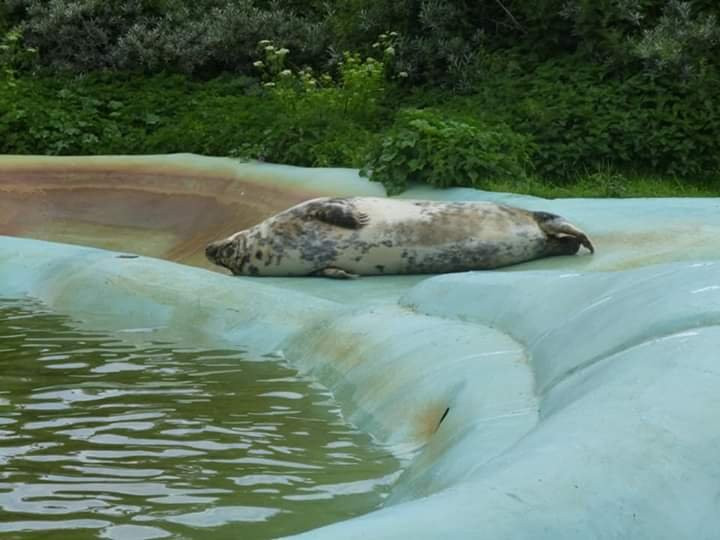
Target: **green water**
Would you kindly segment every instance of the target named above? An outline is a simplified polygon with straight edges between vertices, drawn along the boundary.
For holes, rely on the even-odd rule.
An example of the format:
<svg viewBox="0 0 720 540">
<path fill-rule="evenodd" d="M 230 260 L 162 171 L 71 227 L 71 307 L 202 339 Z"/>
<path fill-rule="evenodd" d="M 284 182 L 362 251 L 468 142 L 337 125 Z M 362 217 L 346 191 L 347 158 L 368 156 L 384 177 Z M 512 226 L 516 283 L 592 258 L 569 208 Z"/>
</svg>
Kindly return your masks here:
<svg viewBox="0 0 720 540">
<path fill-rule="evenodd" d="M 379 506 L 399 473 L 399 463 L 388 451 L 344 421 L 327 390 L 276 360 L 248 358 L 240 351 L 183 349 L 160 343 L 139 346 L 116 337 L 77 330 L 71 321 L 26 300 L 0 300 L 0 538 L 103 538 L 139 540 L 153 538 L 251 539 L 283 536 L 367 512 Z"/>
</svg>

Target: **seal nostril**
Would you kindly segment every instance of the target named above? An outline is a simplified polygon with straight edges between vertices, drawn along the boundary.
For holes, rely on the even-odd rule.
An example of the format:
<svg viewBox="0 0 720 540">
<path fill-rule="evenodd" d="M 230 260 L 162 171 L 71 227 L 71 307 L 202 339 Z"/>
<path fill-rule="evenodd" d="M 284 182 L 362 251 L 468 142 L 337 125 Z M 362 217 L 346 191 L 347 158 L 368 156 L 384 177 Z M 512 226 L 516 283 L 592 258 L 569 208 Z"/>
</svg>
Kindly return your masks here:
<svg viewBox="0 0 720 540">
<path fill-rule="evenodd" d="M 207 245 L 205 250 L 206 256 L 210 257 L 214 257 L 217 252 L 217 248 L 214 244 L 210 244 L 208 245 Z"/>
</svg>

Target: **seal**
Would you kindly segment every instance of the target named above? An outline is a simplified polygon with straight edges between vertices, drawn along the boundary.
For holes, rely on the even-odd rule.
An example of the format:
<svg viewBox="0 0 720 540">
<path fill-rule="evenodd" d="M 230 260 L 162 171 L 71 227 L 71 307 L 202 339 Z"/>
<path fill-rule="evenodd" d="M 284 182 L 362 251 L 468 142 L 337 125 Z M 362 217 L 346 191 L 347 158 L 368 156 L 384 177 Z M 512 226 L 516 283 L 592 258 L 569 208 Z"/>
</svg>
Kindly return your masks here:
<svg viewBox="0 0 720 540">
<path fill-rule="evenodd" d="M 271 276 L 301 276 L 312 275 L 336 278 L 353 278 L 359 275 L 440 273 L 492 269 L 549 256 L 576 254 L 581 246 L 594 253 L 593 245 L 585 233 L 561 217 L 547 212 L 539 212 L 488 202 L 443 202 L 365 197 L 333 198 L 324 197 L 307 201 L 286 210 L 252 227 L 206 245 L 206 255 L 211 262 L 229 269 L 234 275 Z"/>
</svg>

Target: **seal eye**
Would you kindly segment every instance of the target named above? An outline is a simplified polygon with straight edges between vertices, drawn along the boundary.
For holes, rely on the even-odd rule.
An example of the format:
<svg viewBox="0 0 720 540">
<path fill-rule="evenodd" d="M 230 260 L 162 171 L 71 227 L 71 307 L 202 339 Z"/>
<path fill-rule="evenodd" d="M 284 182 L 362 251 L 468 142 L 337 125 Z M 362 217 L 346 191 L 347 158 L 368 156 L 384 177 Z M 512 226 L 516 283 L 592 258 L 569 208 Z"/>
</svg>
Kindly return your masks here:
<svg viewBox="0 0 720 540">
<path fill-rule="evenodd" d="M 234 245 L 231 244 L 224 248 L 222 254 L 224 258 L 230 258 L 234 256 L 235 254 L 235 249 Z"/>
<path fill-rule="evenodd" d="M 256 259 L 261 260 L 262 258 L 262 251 L 258 250 L 255 255 Z"/>
</svg>

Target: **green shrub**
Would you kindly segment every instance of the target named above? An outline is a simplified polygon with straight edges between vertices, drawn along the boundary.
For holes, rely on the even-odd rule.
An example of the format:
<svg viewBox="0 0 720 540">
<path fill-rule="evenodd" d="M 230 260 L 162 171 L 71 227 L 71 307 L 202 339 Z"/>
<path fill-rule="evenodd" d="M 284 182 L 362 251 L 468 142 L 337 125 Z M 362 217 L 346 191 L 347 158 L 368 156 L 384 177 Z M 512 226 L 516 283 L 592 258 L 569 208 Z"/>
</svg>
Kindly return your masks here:
<svg viewBox="0 0 720 540">
<path fill-rule="evenodd" d="M 505 51 L 519 48 L 534 62 L 544 62 L 562 55 L 581 53 L 586 62 L 611 65 L 611 69 L 633 73 L 645 70 L 652 72 L 662 69 L 696 71 L 706 63 L 717 65 L 720 54 L 716 20 L 720 15 L 718 2 L 711 0 L 513 0 L 474 2 L 466 0 L 404 0 L 383 3 L 370 0 L 341 0 L 336 3 L 329 21 L 343 47 L 357 49 L 367 46 L 368 37 L 392 28 L 401 33 L 398 48 L 398 69 L 409 72 L 411 81 L 443 86 L 466 91 L 471 83 L 483 80 L 485 76 L 483 57 L 487 51 Z"/>
<path fill-rule="evenodd" d="M 635 55 L 643 60 L 651 72 L 667 72 L 680 75 L 686 78 L 698 76 L 703 76 L 708 63 L 713 62 L 717 63 L 718 45 L 720 45 L 720 29 L 715 14 L 710 13 L 698 14 L 693 12 L 691 3 L 677 0 L 670 0 L 664 10 L 662 16 L 654 27 L 644 30 L 642 37 L 635 39 L 632 50 Z"/>
<path fill-rule="evenodd" d="M 324 60 L 329 36 L 323 23 L 301 17 L 274 1 L 267 10 L 256 7 L 252 0 L 235 0 L 195 13 L 189 8 L 170 11 L 160 18 L 149 20 L 139 20 L 119 39 L 116 54 L 116 64 L 127 69 L 139 67 L 151 72 L 168 69 L 185 73 L 205 75 L 226 72 L 250 73 L 256 44 L 260 39 L 271 39 L 293 50 L 298 61 L 317 65 Z"/>
<path fill-rule="evenodd" d="M 381 108 L 368 109 L 369 115 L 360 119 L 362 99 L 352 96 L 348 101 L 342 98 L 347 92 L 335 84 L 299 96 L 296 104 L 289 95 L 262 94 L 255 80 L 230 76 L 198 84 L 182 76 L 122 77 L 117 74 L 85 77 L 39 77 L 18 79 L 16 86 L 0 85 L 0 153 L 64 155 L 140 154 L 188 152 L 222 156 L 235 155 L 288 164 L 323 166 L 360 166 L 368 145 L 376 135 L 374 126 L 381 122 Z M 329 108 L 323 96 L 332 94 L 333 106 Z M 348 82 L 348 88 L 355 88 L 356 82 Z M 371 85 L 367 90 L 373 96 Z"/>
<path fill-rule="evenodd" d="M 629 169 L 687 178 L 717 174 L 720 166 L 720 101 L 714 97 L 720 81 L 717 73 L 708 72 L 703 79 L 684 79 L 637 74 L 629 77 L 609 77 L 604 67 L 592 65 L 572 57 L 544 63 L 533 69 L 506 56 L 506 72 L 496 72 L 479 86 L 473 96 L 453 99 L 439 107 L 456 116 L 503 122 L 516 131 L 532 138 L 536 145 L 532 158 L 537 173 L 549 179 L 573 179 L 584 172 L 608 165 L 619 170 Z"/>
<path fill-rule="evenodd" d="M 392 43 L 395 55 L 391 66 L 395 74 L 405 73 L 408 83 L 419 84 L 427 83 L 457 90 L 466 90 L 471 83 L 483 75 L 478 68 L 479 59 L 483 56 L 486 44 L 484 25 L 488 11 L 495 10 L 492 6 L 488 9 L 487 3 L 450 0 L 402 0 L 395 2 L 378 2 L 371 0 L 342 0 L 335 3 L 327 22 L 335 32 L 334 39 L 341 48 L 369 53 L 376 36 L 398 32 Z"/>
<path fill-rule="evenodd" d="M 123 2 L 105 2 L 97 0 L 50 0 L 46 1 L 32 0 L 15 0 L 15 9 L 23 13 L 22 26 L 29 44 L 39 50 L 39 59 L 42 64 L 61 70 L 86 71 L 113 66 L 112 51 L 117 45 L 118 39 L 132 26 L 133 22 L 143 15 L 143 3 L 139 0 L 131 0 Z"/>
<path fill-rule="evenodd" d="M 528 138 L 519 135 L 502 124 L 488 126 L 445 119 L 438 114 L 427 110 L 407 110 L 399 113 L 396 121 L 371 150 L 368 161 L 361 173 L 383 184 L 390 195 L 404 191 L 410 182 L 426 183 L 435 187 L 469 186 L 481 188 L 488 179 L 526 176 L 530 163 L 531 144 Z"/>
<path fill-rule="evenodd" d="M 499 178 L 512 178 L 521 183 L 528 169 L 547 181 L 597 183 L 602 193 L 623 193 L 617 171 L 689 179 L 718 179 L 720 167 L 720 102 L 717 98 L 720 73 L 709 64 L 701 77 L 678 77 L 663 73 L 624 75 L 587 62 L 583 55 L 567 56 L 539 64 L 523 54 L 503 52 L 483 56 L 485 78 L 473 86 L 473 95 L 458 96 L 437 88 L 401 95 L 394 81 L 388 80 L 387 55 L 380 60 L 351 53 L 338 54 L 334 70 L 321 72 L 289 62 L 296 52 L 268 42 L 248 57 L 262 65 L 252 68 L 256 77 L 227 76 L 199 82 L 183 75 L 143 77 L 116 72 L 77 76 L 25 75 L 21 64 L 26 48 L 14 32 L 0 44 L 0 64 L 7 84 L 0 84 L 0 153 L 65 154 L 108 154 L 194 152 L 212 155 L 232 155 L 281 163 L 311 166 L 361 166 L 395 193 L 415 181 L 441 187 L 460 185 L 486 187 Z M 400 103 L 420 110 L 396 113 Z M 385 40 L 376 52 L 387 49 Z"/>
<path fill-rule="evenodd" d="M 335 78 L 328 73 L 316 74 L 311 68 L 293 69 L 289 65 L 290 50 L 283 47 L 276 47 L 269 39 L 259 42 L 259 53 L 262 58 L 254 63 L 264 81 L 265 99 L 275 112 L 258 139 L 240 146 L 234 153 L 241 156 L 278 162 L 312 166 L 360 166 L 370 143 L 387 115 L 388 84 L 385 78 L 385 67 L 382 61 L 369 57 L 362 59 L 356 54 L 344 53 L 337 62 L 337 74 Z"/>
<path fill-rule="evenodd" d="M 84 73 L 101 69 L 111 69 L 152 72 L 172 71 L 209 77 L 224 71 L 244 72 L 249 70 L 255 45 L 260 38 L 272 38 L 295 49 L 299 57 L 309 62 L 324 58 L 329 37 L 321 20 L 307 19 L 286 8 L 279 2 L 264 2 L 267 7 L 259 7 L 251 0 L 208 0 L 200 3 L 187 0 L 122 0 L 110 2 L 103 0 L 13 0 L 15 16 L 21 20 L 29 44 L 40 51 L 39 60 L 43 65 L 56 70 Z"/>
<path fill-rule="evenodd" d="M 37 54 L 37 50 L 24 44 L 21 28 L 15 27 L 6 31 L 0 30 L 0 81 L 10 85 L 14 85 L 16 76 L 19 72 L 31 70 L 32 66 Z"/>
<path fill-rule="evenodd" d="M 176 117 L 189 108 L 192 97 L 189 93 L 200 85 L 189 83 L 181 77 L 158 77 L 147 79 L 96 76 L 83 78 L 43 77 L 17 79 L 16 87 L 0 86 L 0 153 L 61 154 L 117 154 L 148 153 L 148 139 L 155 132 L 165 126 L 172 125 Z"/>
<path fill-rule="evenodd" d="M 164 153 L 189 152 L 207 155 L 222 156 L 231 155 L 235 149 L 259 138 L 274 114 L 269 104 L 256 97 L 241 95 L 217 96 L 196 91 L 190 95 L 187 106 L 175 113 L 169 121 L 163 121 L 157 130 L 149 134 L 145 142 L 146 153 Z"/>
<path fill-rule="evenodd" d="M 288 115 L 322 112 L 324 117 L 349 118 L 357 122 L 374 123 L 386 99 L 385 62 L 367 56 L 363 61 L 357 53 L 344 52 L 337 62 L 337 77 L 325 72 L 317 76 L 309 66 L 297 70 L 287 67 L 289 50 L 283 47 L 275 47 L 271 40 L 261 40 L 260 49 L 264 59 L 254 62 L 254 66 L 261 72 L 261 76 L 269 96 L 275 100 Z"/>
</svg>

